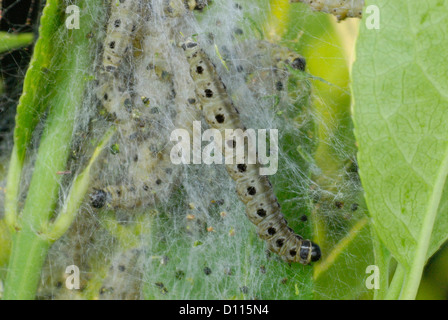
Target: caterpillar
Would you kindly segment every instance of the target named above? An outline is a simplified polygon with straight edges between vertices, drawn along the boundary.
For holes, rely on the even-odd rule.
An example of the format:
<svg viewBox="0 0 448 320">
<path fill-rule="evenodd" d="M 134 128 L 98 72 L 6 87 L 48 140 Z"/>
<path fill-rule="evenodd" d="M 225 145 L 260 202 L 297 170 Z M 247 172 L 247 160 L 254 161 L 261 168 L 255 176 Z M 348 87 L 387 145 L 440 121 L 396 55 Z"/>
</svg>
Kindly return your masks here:
<svg viewBox="0 0 448 320">
<path fill-rule="evenodd" d="M 194 11 L 192 10 L 202 11 L 212 0 L 164 0 L 164 11 L 167 16 L 172 17 L 179 17 L 184 15 L 188 11 Z"/>
<path fill-rule="evenodd" d="M 119 123 L 119 130 L 122 136 L 118 140 L 120 151 L 116 154 L 109 157 L 116 157 L 117 167 L 121 164 L 128 164 L 124 169 L 127 179 L 103 186 L 96 186 L 90 196 L 93 208 L 101 208 L 106 205 L 113 208 L 124 208 L 131 209 L 164 199 L 170 194 L 173 180 L 176 176 L 176 170 L 170 162 L 166 139 L 168 135 L 164 126 L 164 119 L 154 112 L 154 108 L 148 110 L 149 115 L 144 115 Z M 109 179 L 99 179 L 108 181 Z"/>
<path fill-rule="evenodd" d="M 132 52 L 133 45 L 132 43 L 138 28 L 139 22 L 139 13 L 141 10 L 140 4 L 138 0 L 110 0 L 110 15 L 108 19 L 107 26 L 106 35 L 103 46 L 103 53 L 101 69 L 99 73 L 99 90 L 97 96 L 108 113 L 119 119 L 124 119 L 127 115 L 122 112 L 126 110 L 130 111 L 132 101 L 125 84 L 125 79 L 115 73 L 125 57 Z"/>
<path fill-rule="evenodd" d="M 132 48 L 132 42 L 138 27 L 138 14 L 140 7 L 139 0 L 111 0 L 110 2 L 111 12 L 107 24 L 106 38 L 104 42 L 103 62 L 103 70 L 106 72 L 114 72 L 118 67 L 120 65 L 123 58 Z"/>
<path fill-rule="evenodd" d="M 270 42 L 261 40 L 256 42 L 250 41 L 246 41 L 243 45 L 243 49 L 248 55 L 256 58 L 258 52 L 269 52 L 269 60 L 266 64 L 278 69 L 285 69 L 286 64 L 296 70 L 305 71 L 306 66 L 306 62 L 305 58 L 296 52 L 286 47 L 280 46 Z M 251 54 L 251 52 L 255 52 L 255 54 Z"/>
<path fill-rule="evenodd" d="M 319 11 L 332 14 L 336 16 L 338 20 L 343 20 L 347 18 L 361 18 L 364 4 L 364 0 L 289 0 L 292 2 L 300 2 L 308 4 L 313 10 Z"/>
<path fill-rule="evenodd" d="M 289 48 L 280 46 L 267 41 L 260 41 L 245 41 L 240 46 L 240 50 L 242 54 L 247 59 L 229 60 L 233 70 L 244 75 L 248 87 L 255 97 L 276 96 L 280 98 L 289 99 L 287 89 L 290 72 L 287 67 L 300 71 L 305 71 L 306 67 L 306 61 L 304 57 Z"/>
<path fill-rule="evenodd" d="M 105 206 L 116 208 L 132 208 L 139 207 L 143 202 L 147 203 L 154 202 L 157 195 L 166 194 L 166 188 L 163 182 L 166 175 L 171 174 L 172 170 L 165 165 L 160 153 L 163 148 L 162 137 L 160 127 L 162 120 L 158 114 L 158 108 L 150 106 L 149 98 L 141 96 L 140 99 L 131 92 L 127 83 L 133 83 L 120 73 L 114 72 L 120 67 L 125 56 L 133 54 L 133 39 L 137 32 L 139 19 L 138 15 L 142 8 L 139 0 L 113 0 L 111 4 L 111 10 L 107 25 L 107 32 L 104 44 L 102 65 L 99 76 L 99 87 L 97 95 L 102 105 L 109 115 L 110 119 L 116 123 L 120 136 L 117 140 L 117 146 L 121 146 L 122 151 L 109 158 L 120 166 L 124 164 L 128 166 L 124 168 L 129 179 L 111 183 L 106 174 L 97 183 L 90 194 L 91 205 L 95 208 L 101 208 Z M 146 72 L 153 72 L 152 68 L 148 67 Z M 105 184 L 97 184 L 103 180 L 107 180 Z M 134 181 L 134 177 L 138 177 L 138 181 Z"/>
<path fill-rule="evenodd" d="M 143 249 L 138 248 L 134 248 L 118 254 L 114 257 L 107 275 L 104 279 L 101 287 L 99 291 L 98 300 L 137 300 L 141 298 L 140 287 L 141 287 L 140 280 L 142 275 L 141 264 L 141 260 L 143 256 Z"/>
<path fill-rule="evenodd" d="M 260 238 L 266 240 L 270 251 L 276 253 L 287 262 L 297 262 L 305 264 L 319 260 L 321 256 L 320 249 L 318 245 L 297 235 L 288 225 L 286 220 L 281 212 L 279 203 L 268 178 L 259 174 L 260 164 L 226 164 L 226 168 L 231 178 L 235 181 L 238 196 L 241 201 L 246 204 L 246 214 L 250 221 L 257 226 L 257 232 Z M 226 129 L 244 129 L 240 119 L 238 111 L 226 91 L 226 87 L 220 78 L 213 63 L 201 48 L 189 37 L 185 42 L 180 44 L 190 65 L 190 74 L 196 85 L 196 92 L 202 106 L 203 114 L 206 121 L 211 127 L 222 132 Z M 234 142 L 226 141 L 225 144 Z"/>
</svg>

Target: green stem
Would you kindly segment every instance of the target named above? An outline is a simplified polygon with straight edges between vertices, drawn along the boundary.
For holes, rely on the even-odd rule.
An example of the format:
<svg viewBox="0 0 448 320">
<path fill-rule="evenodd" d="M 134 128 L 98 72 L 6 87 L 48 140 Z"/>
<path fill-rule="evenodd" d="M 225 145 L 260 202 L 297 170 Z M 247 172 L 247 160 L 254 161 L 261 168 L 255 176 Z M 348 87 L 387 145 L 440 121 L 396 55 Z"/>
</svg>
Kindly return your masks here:
<svg viewBox="0 0 448 320">
<path fill-rule="evenodd" d="M 73 127 L 74 117 L 73 112 L 77 109 L 72 106 L 66 109 L 64 104 L 60 103 L 55 105 L 51 111 L 46 130 L 42 138 L 24 208 L 18 224 L 20 228 L 13 238 L 12 256 L 6 281 L 4 299 L 30 299 L 34 297 L 37 287 L 38 279 L 46 253 L 51 243 L 48 239 L 42 239 L 43 228 L 49 220 L 57 204 L 60 179 L 57 172 L 65 169 Z"/>
<path fill-rule="evenodd" d="M 92 53 L 90 46 L 90 38 L 86 35 L 92 30 L 93 24 L 99 19 L 100 0 L 91 1 L 83 0 L 77 4 L 85 11 L 80 22 L 81 29 L 65 31 L 60 43 L 63 48 L 61 57 L 54 57 L 61 59 L 54 87 L 55 95 L 51 102 L 49 114 L 44 132 L 42 136 L 27 196 L 22 214 L 18 219 L 18 229 L 13 238 L 12 252 L 5 285 L 4 299 L 33 299 L 37 289 L 41 270 L 48 250 L 52 242 L 43 233 L 51 218 L 58 203 L 58 192 L 60 185 L 61 177 L 58 173 L 66 168 L 75 121 L 76 115 L 82 102 L 84 89 L 88 78 L 87 73 L 91 64 Z M 94 12 L 87 12 L 93 8 Z"/>
<path fill-rule="evenodd" d="M 369 222 L 367 218 L 363 218 L 356 223 L 343 239 L 342 239 L 333 247 L 331 252 L 318 264 L 314 268 L 314 279 L 316 280 L 333 266 L 335 262 L 346 249 L 351 245 L 363 228 L 367 226 Z"/>
<path fill-rule="evenodd" d="M 399 298 L 402 291 L 404 278 L 405 278 L 405 270 L 399 263 L 398 265 L 394 275 L 388 291 L 384 299 L 387 300 L 396 300 Z"/>
<path fill-rule="evenodd" d="M 29 45 L 33 42 L 33 34 L 31 33 L 13 34 L 6 32 L 0 32 L 0 53 L 2 53 L 6 51 L 12 50 Z"/>
<path fill-rule="evenodd" d="M 424 216 L 423 224 L 421 228 L 415 255 L 404 286 L 402 298 L 404 300 L 414 300 L 417 294 L 424 268 L 428 258 L 428 253 L 431 242 L 431 238 L 433 231 L 435 221 L 438 213 L 443 191 L 448 175 L 448 148 L 445 153 L 443 161 L 438 173 L 426 212 Z"/>
<path fill-rule="evenodd" d="M 19 191 L 21 173 L 22 171 L 22 166 L 20 161 L 18 157 L 18 151 L 15 145 L 12 152 L 12 153 L 8 171 L 6 191 L 5 198 L 5 220 L 7 224 L 13 231 L 18 228 L 17 223 L 17 199 Z"/>
<path fill-rule="evenodd" d="M 389 253 L 377 235 L 373 226 L 371 224 L 370 228 L 372 236 L 375 261 L 375 265 L 379 267 L 380 273 L 380 289 L 374 291 L 374 300 L 383 300 L 388 292 L 389 282 L 389 270 L 391 257 Z"/>
<path fill-rule="evenodd" d="M 33 299 L 39 282 L 40 275 L 40 271 L 45 260 L 50 243 L 46 240 L 39 238 L 34 231 L 28 227 L 13 235 L 13 246 L 5 286 L 5 291 L 3 299 L 7 300 L 28 299 Z"/>
</svg>

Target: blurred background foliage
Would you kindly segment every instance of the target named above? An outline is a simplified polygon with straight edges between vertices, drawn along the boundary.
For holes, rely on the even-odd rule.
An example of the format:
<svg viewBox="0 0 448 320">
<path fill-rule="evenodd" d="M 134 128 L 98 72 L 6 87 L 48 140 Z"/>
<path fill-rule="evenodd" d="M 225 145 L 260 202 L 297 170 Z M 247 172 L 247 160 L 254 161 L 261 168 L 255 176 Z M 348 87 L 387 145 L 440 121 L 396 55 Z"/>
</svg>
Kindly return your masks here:
<svg viewBox="0 0 448 320">
<path fill-rule="evenodd" d="M 312 109 L 317 123 L 316 129 L 309 133 L 317 143 L 313 162 L 321 172 L 313 178 L 320 187 L 330 193 L 339 195 L 341 186 L 346 186 L 342 172 L 347 172 L 356 155 L 356 142 L 353 135 L 353 127 L 351 119 L 350 71 L 355 55 L 354 49 L 359 21 L 352 19 L 338 23 L 334 17 L 325 14 L 315 13 L 302 4 L 290 4 L 288 0 L 249 0 L 258 3 L 259 8 L 263 8 L 254 19 L 265 29 L 260 31 L 271 41 L 290 47 L 303 55 L 307 61 L 307 69 L 313 89 Z M 341 195 L 341 199 L 328 199 L 323 196 L 315 200 L 313 215 L 315 239 L 327 254 L 320 263 L 315 265 L 314 276 L 316 283 L 316 298 L 325 299 L 372 299 L 373 293 L 365 288 L 365 270 L 368 265 L 374 264 L 368 218 L 362 195 L 362 190 L 351 186 L 353 189 Z M 2 96 L 0 103 L 0 190 L 3 194 L 3 189 L 12 137 L 13 121 L 14 107 L 17 103 L 23 80 L 24 70 L 29 60 L 29 46 L 33 39 L 31 32 L 36 30 L 36 24 L 39 1 L 23 0 L 14 10 L 10 10 L 0 23 L 0 55 L 1 65 L 0 92 Z M 448 245 L 446 245 L 428 261 L 417 299 L 448 299 Z M 9 254 L 9 235 L 3 220 L 0 220 L 0 279 L 4 277 Z M 332 210 L 338 212 L 337 217 L 346 216 L 345 220 L 335 222 L 327 213 Z M 11 5 L 11 1 L 3 0 L 3 9 Z M 350 209 L 356 203 L 359 207 L 355 214 Z M 3 212 L 3 204 L 0 203 L 0 219 Z M 0 202 L 4 198 L 0 194 Z"/>
</svg>

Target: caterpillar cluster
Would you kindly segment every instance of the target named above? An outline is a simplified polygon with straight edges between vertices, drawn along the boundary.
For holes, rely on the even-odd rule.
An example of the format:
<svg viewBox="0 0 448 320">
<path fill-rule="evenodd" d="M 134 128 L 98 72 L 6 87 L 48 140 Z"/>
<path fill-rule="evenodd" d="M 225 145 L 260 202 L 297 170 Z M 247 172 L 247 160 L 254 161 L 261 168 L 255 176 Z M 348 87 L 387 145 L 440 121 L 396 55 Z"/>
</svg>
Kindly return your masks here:
<svg viewBox="0 0 448 320">
<path fill-rule="evenodd" d="M 361 18 L 364 4 L 364 0 L 291 0 L 291 2 L 300 2 L 308 4 L 313 10 L 319 11 L 332 14 L 336 16 L 338 20 L 343 20 L 347 18 Z"/>
<path fill-rule="evenodd" d="M 279 255 L 287 262 L 298 262 L 305 264 L 319 260 L 321 255 L 319 246 L 309 240 L 305 240 L 294 232 L 288 225 L 286 220 L 280 210 L 280 206 L 268 178 L 259 174 L 260 164 L 239 164 L 225 165 L 229 175 L 235 182 L 238 195 L 241 201 L 246 204 L 246 213 L 250 221 L 256 225 L 258 235 L 268 243 L 268 248 Z M 217 73 L 215 66 L 202 49 L 191 38 L 181 44 L 190 65 L 190 74 L 196 85 L 196 92 L 202 107 L 204 118 L 211 127 L 222 132 L 226 129 L 244 129 L 239 114 L 227 92 L 225 86 Z M 224 141 L 235 148 L 234 140 Z"/>
<path fill-rule="evenodd" d="M 102 282 L 102 286 L 99 291 L 98 300 L 137 300 L 141 297 L 140 288 L 140 282 L 142 270 L 138 267 L 142 264 L 138 262 L 143 256 L 143 250 L 138 248 L 134 248 L 118 254 L 113 259 L 107 275 Z"/>
<path fill-rule="evenodd" d="M 100 85 L 98 97 L 109 116 L 115 123 L 118 128 L 119 134 L 117 146 L 121 151 L 114 155 L 114 160 L 120 164 L 127 163 L 128 180 L 104 185 L 95 185 L 94 190 L 90 195 L 92 206 L 96 208 L 108 207 L 130 209 L 153 203 L 162 198 L 166 198 L 170 193 L 172 183 L 167 183 L 175 173 L 169 161 L 169 155 L 166 151 L 166 128 L 163 128 L 164 115 L 157 106 L 151 106 L 150 99 L 129 89 L 134 81 L 126 79 L 118 70 L 124 68 L 125 58 L 131 56 L 133 52 L 133 38 L 137 31 L 136 22 L 138 22 L 139 12 L 148 10 L 151 6 L 144 7 L 136 0 L 120 0 L 111 4 L 111 14 L 108 22 L 107 33 L 104 45 L 103 57 L 99 81 Z M 155 62 L 144 66 L 146 73 L 151 74 L 151 82 L 164 82 L 171 86 L 170 74 Z M 169 101 L 171 92 L 168 92 L 165 100 Z M 138 177 L 138 181 L 134 181 L 133 177 Z"/>
<path fill-rule="evenodd" d="M 288 226 L 280 210 L 280 206 L 274 194 L 268 178 L 259 174 L 259 165 L 228 165 L 227 169 L 230 175 L 236 182 L 239 197 L 247 206 L 247 216 L 258 228 L 258 233 L 261 238 L 267 240 L 270 250 L 277 253 L 287 261 L 307 264 L 320 258 L 320 251 L 317 245 L 297 235 Z M 143 115 L 136 118 L 144 125 L 153 121 L 156 116 L 146 113 L 144 103 L 132 97 L 127 88 L 120 87 L 125 81 L 114 73 L 120 66 L 125 56 L 132 51 L 132 41 L 127 42 L 120 38 L 131 38 L 136 30 L 133 26 L 109 33 L 110 29 L 120 25 L 117 20 L 126 21 L 125 25 L 130 26 L 136 21 L 133 17 L 138 15 L 135 10 L 141 10 L 135 1 L 124 2 L 120 4 L 126 4 L 120 12 L 120 5 L 112 8 L 112 13 L 108 23 L 108 33 L 104 52 L 103 69 L 108 76 L 104 85 L 109 91 L 102 95 L 106 109 L 120 124 L 120 128 L 127 140 L 131 134 L 135 135 L 135 119 L 129 120 L 127 113 L 134 114 L 136 110 Z M 92 205 L 98 209 L 106 205 L 116 208 L 133 208 L 155 202 L 163 187 L 172 185 L 159 178 L 171 174 L 173 169 L 164 152 L 149 152 L 151 143 L 161 140 L 152 138 L 150 133 L 160 131 L 153 127 L 146 137 L 144 129 L 136 141 L 138 153 L 129 167 L 130 176 L 138 177 L 138 181 L 128 181 L 124 183 L 107 185 L 96 189 L 91 195 Z M 203 111 L 204 117 L 210 126 L 219 130 L 243 128 L 238 114 L 212 63 L 192 40 L 185 42 L 183 47 L 187 54 L 191 67 L 191 75 L 196 86 L 196 92 Z M 305 60 L 291 51 L 279 47 L 271 46 L 275 48 L 273 57 L 277 69 L 283 71 L 285 64 L 302 71 L 305 67 Z M 149 69 L 163 78 L 163 74 L 167 74 L 162 66 L 162 72 L 154 72 L 158 67 L 153 65 Z M 183 117 L 179 116 L 179 121 L 184 123 L 181 127 L 188 127 L 184 122 Z M 260 42 L 261 47 L 268 47 L 267 43 Z M 144 50 L 148 55 L 151 50 Z M 115 41 L 115 45 L 109 45 Z"/>
<path fill-rule="evenodd" d="M 190 77 L 183 50 L 167 40 L 179 36 L 179 29 L 188 34 L 193 34 L 182 23 L 192 21 L 167 13 L 166 2 L 159 1 L 160 7 L 150 5 L 150 1 L 133 0 L 111 2 L 111 15 L 107 25 L 107 33 L 97 75 L 99 86 L 97 95 L 107 119 L 116 126 L 118 130 L 98 177 L 94 178 L 93 190 L 90 195 L 91 205 L 96 208 L 124 209 L 110 214 L 119 221 L 134 222 L 128 215 L 129 209 L 151 206 L 160 199 L 168 199 L 180 178 L 179 167 L 172 164 L 169 158 L 168 125 L 175 128 L 191 129 L 193 120 L 200 120 L 201 104 L 209 98 L 196 96 L 196 77 Z M 134 249 L 124 252 L 112 250 L 116 243 L 109 242 L 110 236 L 107 229 L 95 227 L 85 221 L 95 221 L 103 215 L 88 215 L 93 220 L 81 219 L 83 230 L 89 230 L 83 238 L 76 232 L 69 237 L 86 239 L 84 244 L 78 246 L 80 259 L 73 259 L 83 272 L 81 288 L 88 287 L 85 281 L 95 280 L 95 299 L 137 299 L 141 292 L 143 251 Z M 295 235 L 284 220 L 268 179 L 257 174 L 259 168 L 250 164 L 226 168 L 237 183 L 239 198 L 246 204 L 248 217 L 257 226 L 260 237 L 267 240 L 270 249 L 289 262 L 297 261 L 306 264 L 319 258 L 319 248 L 310 241 Z M 288 76 L 287 66 L 300 70 L 305 70 L 305 60 L 295 52 L 268 42 L 246 40 L 238 43 L 237 48 L 242 50 L 241 56 L 248 59 L 233 59 L 220 49 L 231 70 L 246 76 L 247 87 L 256 99 L 270 94 L 287 96 L 288 90 L 283 90 Z M 69 291 L 64 286 L 66 274 L 61 270 L 59 279 L 50 287 L 51 291 L 42 292 L 41 298 L 86 298 L 84 291 Z M 203 211 L 191 208 L 188 212 L 197 217 L 191 221 L 193 234 L 205 230 L 207 224 L 196 225 L 200 214 L 214 214 L 205 206 Z M 103 252 L 110 264 L 102 270 L 100 279 L 89 279 L 86 270 L 96 271 L 94 262 L 104 267 L 104 257 L 96 252 Z M 192 199 L 198 199 L 202 190 L 185 178 L 184 182 Z M 170 16 L 175 22 L 159 29 L 169 31 L 162 34 L 156 34 L 159 23 L 166 23 Z M 232 105 L 225 89 L 219 93 L 219 101 L 226 101 L 225 106 Z M 55 251 L 73 255 L 72 239 L 65 248 Z M 189 9 L 200 10 L 198 4 L 193 7 L 192 3 L 204 3 L 205 1 L 189 1 Z M 143 19 L 150 14 L 156 21 L 149 28 L 151 21 Z M 233 127 L 243 127 L 237 115 Z M 213 117 L 210 107 L 205 104 L 204 112 L 210 112 L 208 119 Z M 214 181 L 213 173 L 197 183 L 204 183 L 204 179 Z M 221 178 L 222 170 L 209 170 Z M 210 77 L 217 80 L 219 86 L 220 81 L 215 71 Z M 207 276 L 212 271 L 207 267 L 203 271 Z M 171 4 L 184 3 L 183 0 L 173 0 Z M 218 209 L 231 210 L 232 206 L 227 207 Z M 159 13 L 164 19 L 156 19 Z M 92 277 L 100 273 L 90 272 Z M 154 95 L 150 90 L 158 90 Z M 170 234 L 163 231 L 163 236 Z M 94 259 L 87 259 L 90 254 Z"/>
<path fill-rule="evenodd" d="M 107 270 L 103 276 L 96 278 L 97 275 L 84 274 L 79 284 L 79 288 L 75 290 L 67 288 L 68 283 L 72 284 L 71 279 L 68 279 L 70 272 L 64 268 L 51 269 L 51 271 L 46 270 L 45 285 L 40 286 L 36 296 L 40 300 L 81 300 L 93 293 L 93 298 L 100 300 L 114 300 L 118 299 L 125 300 L 138 300 L 141 296 L 141 289 L 142 265 L 141 261 L 144 257 L 144 249 L 140 248 L 132 248 L 124 251 L 115 253 L 111 260 L 105 264 L 102 262 Z M 101 274 L 104 271 L 98 270 L 96 271 Z M 94 288 L 95 291 L 89 292 Z"/>
</svg>

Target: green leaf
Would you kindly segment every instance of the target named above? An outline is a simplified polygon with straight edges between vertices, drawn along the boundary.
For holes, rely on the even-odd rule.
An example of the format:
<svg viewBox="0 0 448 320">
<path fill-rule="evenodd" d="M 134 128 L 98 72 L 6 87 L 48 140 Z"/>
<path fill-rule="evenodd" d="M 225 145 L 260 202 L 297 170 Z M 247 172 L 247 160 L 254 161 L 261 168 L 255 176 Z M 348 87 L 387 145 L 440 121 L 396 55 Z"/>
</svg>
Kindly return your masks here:
<svg viewBox="0 0 448 320">
<path fill-rule="evenodd" d="M 6 51 L 17 49 L 28 45 L 32 43 L 33 39 L 33 34 L 31 33 L 13 34 L 6 32 L 0 32 L 0 53 L 2 53 Z"/>
<path fill-rule="evenodd" d="M 408 272 L 404 293 L 404 297 L 411 298 L 418 285 L 425 262 L 441 245 L 448 237 L 448 188 L 446 181 L 448 170 L 448 72 L 445 67 L 446 61 L 448 26 L 446 1 L 423 0 L 419 1 L 397 0 L 393 1 L 379 0 L 374 2 L 380 9 L 381 21 L 380 30 L 369 30 L 363 23 L 357 45 L 357 60 L 354 65 L 353 80 L 355 134 L 359 144 L 359 166 L 367 203 L 378 235 L 393 255 Z"/>
<path fill-rule="evenodd" d="M 48 80 L 52 73 L 52 60 L 62 48 L 55 47 L 58 27 L 62 24 L 64 13 L 60 6 L 61 0 L 49 0 L 44 8 L 40 23 L 39 36 L 35 46 L 33 56 L 24 81 L 23 93 L 21 97 L 17 108 L 16 125 L 14 135 L 14 140 L 17 147 L 17 155 L 18 161 L 23 162 L 26 149 L 31 139 L 31 135 L 41 116 L 48 106 L 46 102 L 48 98 L 48 89 L 46 84 L 52 82 Z"/>
<path fill-rule="evenodd" d="M 15 122 L 14 139 L 14 145 L 9 166 L 5 199 L 5 218 L 8 225 L 12 228 L 16 228 L 17 206 L 17 200 L 20 184 L 20 179 L 26 152 L 31 140 L 32 134 L 42 115 L 49 106 L 48 100 L 54 95 L 54 90 L 49 89 L 49 84 L 54 82 L 52 70 L 57 59 L 51 59 L 54 57 L 59 56 L 64 47 L 55 45 L 57 41 L 58 28 L 62 24 L 63 14 L 60 5 L 60 0 L 49 0 L 44 7 L 40 23 L 39 33 L 39 37 L 36 43 L 31 61 L 24 80 L 23 91 L 18 104 Z"/>
<path fill-rule="evenodd" d="M 39 32 L 39 37 L 36 43 L 31 61 L 24 80 L 23 91 L 18 104 L 15 122 L 14 139 L 14 147 L 12 151 L 7 180 L 7 190 L 5 198 L 5 218 L 9 226 L 14 228 L 16 223 L 17 210 L 16 206 L 21 174 L 26 152 L 31 140 L 32 134 L 42 115 L 48 107 L 48 102 L 55 92 L 50 90 L 48 84 L 54 82 L 52 70 L 56 60 L 51 58 L 58 56 L 64 47 L 55 45 L 57 41 L 57 34 L 58 27 L 62 24 L 63 14 L 60 5 L 60 0 L 49 0 L 46 4 L 41 17 Z"/>
<path fill-rule="evenodd" d="M 0 224 L 0 270 L 4 270 L 4 267 L 7 265 L 9 257 L 10 251 L 11 240 L 9 231 L 4 219 L 0 219 Z M 2 280 L 4 271 L 0 271 L 0 280 L 1 278 Z"/>
</svg>

